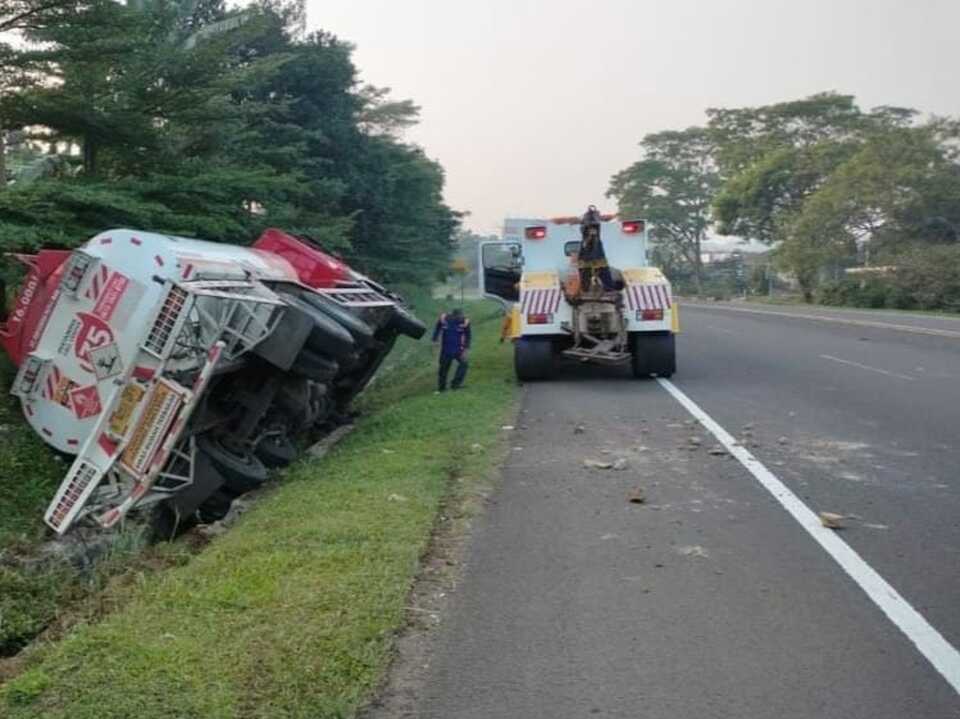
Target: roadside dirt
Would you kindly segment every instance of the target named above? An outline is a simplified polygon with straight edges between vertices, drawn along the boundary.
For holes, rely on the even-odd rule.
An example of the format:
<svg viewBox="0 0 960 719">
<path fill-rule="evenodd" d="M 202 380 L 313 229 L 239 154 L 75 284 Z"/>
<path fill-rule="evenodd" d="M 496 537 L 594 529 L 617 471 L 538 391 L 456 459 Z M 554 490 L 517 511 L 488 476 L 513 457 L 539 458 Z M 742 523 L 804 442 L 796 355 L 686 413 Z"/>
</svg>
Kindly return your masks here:
<svg viewBox="0 0 960 719">
<path fill-rule="evenodd" d="M 500 478 L 502 464 L 517 434 L 522 433 L 524 410 L 520 410 L 517 420 L 509 430 L 501 431 L 497 444 L 492 450 L 497 458 L 491 471 L 485 476 L 468 476 L 458 467 L 449 467 L 449 490 L 437 516 L 428 546 L 420 562 L 421 567 L 408 598 L 406 625 L 397 638 L 391 665 L 373 699 L 358 715 L 362 719 L 412 719 L 418 716 L 419 697 L 429 674 L 434 638 L 459 587 L 465 567 L 464 561 L 472 534 L 473 523 L 483 513 Z M 484 447 L 474 446 L 470 451 L 484 451 Z"/>
</svg>

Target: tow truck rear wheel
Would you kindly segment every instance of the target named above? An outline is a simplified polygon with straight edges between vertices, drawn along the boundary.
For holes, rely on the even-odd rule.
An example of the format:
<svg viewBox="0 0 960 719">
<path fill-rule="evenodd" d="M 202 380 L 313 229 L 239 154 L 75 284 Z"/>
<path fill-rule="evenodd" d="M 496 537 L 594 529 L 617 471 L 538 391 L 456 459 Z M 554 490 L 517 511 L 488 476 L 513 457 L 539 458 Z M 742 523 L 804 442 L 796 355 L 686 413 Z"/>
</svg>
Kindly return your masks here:
<svg viewBox="0 0 960 719">
<path fill-rule="evenodd" d="M 533 381 L 546 379 L 550 376 L 553 366 L 554 358 L 552 341 L 548 338 L 521 338 L 516 341 L 514 348 L 514 357 L 515 373 L 518 380 L 523 381 Z"/>
<path fill-rule="evenodd" d="M 634 377 L 639 378 L 645 378 L 654 375 L 664 378 L 670 378 L 676 370 L 675 347 L 675 336 L 671 332 L 661 333 L 642 333 L 638 332 L 630 334 L 631 364 Z"/>
</svg>

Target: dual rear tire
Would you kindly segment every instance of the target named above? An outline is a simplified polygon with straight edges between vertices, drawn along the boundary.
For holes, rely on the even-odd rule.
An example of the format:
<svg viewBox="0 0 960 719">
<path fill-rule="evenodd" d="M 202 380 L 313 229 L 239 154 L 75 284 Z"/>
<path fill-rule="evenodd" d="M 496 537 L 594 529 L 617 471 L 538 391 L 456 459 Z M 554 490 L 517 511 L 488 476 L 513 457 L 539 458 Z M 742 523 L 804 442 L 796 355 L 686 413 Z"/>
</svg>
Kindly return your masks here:
<svg viewBox="0 0 960 719">
<path fill-rule="evenodd" d="M 645 378 L 654 375 L 664 378 L 669 378 L 676 372 L 675 336 L 672 332 L 657 333 L 638 333 L 630 333 L 631 366 L 634 377 L 639 378 Z"/>
<path fill-rule="evenodd" d="M 514 359 L 515 373 L 518 380 L 523 381 L 534 381 L 547 379 L 552 373 L 554 362 L 553 342 L 548 338 L 533 338 L 527 337 L 518 339 L 514 346 Z"/>
</svg>

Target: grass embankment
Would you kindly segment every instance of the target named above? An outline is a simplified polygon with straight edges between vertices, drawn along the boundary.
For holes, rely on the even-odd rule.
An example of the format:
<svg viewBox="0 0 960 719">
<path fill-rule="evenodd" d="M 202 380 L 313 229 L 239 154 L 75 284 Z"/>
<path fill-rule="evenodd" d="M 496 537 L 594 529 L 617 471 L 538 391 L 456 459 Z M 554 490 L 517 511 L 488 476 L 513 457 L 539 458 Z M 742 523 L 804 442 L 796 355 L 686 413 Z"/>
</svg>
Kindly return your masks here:
<svg viewBox="0 0 960 719">
<path fill-rule="evenodd" d="M 14 652 L 52 620 L 65 595 L 73 590 L 74 577 L 68 569 L 44 567 L 29 569 L 12 559 L 25 552 L 44 534 L 43 513 L 68 465 L 57 458 L 24 421 L 18 400 L 6 393 L 13 380 L 16 370 L 4 356 L 0 361 L 0 483 L 0 656 Z"/>
<path fill-rule="evenodd" d="M 460 392 L 434 396 L 434 362 L 426 341 L 398 353 L 392 370 L 364 402 L 366 412 L 357 429 L 321 461 L 303 461 L 288 469 L 282 483 L 234 526 L 186 565 L 146 577 L 122 608 L 97 623 L 77 628 L 63 640 L 30 652 L 24 671 L 0 690 L 0 705 L 12 719 L 31 717 L 140 717 L 351 717 L 377 684 L 389 660 L 394 632 L 404 624 L 406 599 L 441 503 L 451 490 L 451 478 L 485 476 L 497 458 L 497 428 L 513 411 L 515 389 L 509 373 L 510 347 L 497 344 L 499 320 L 492 304 L 478 303 L 467 307 L 474 317 L 475 337 L 468 387 Z M 423 318 L 429 317 L 426 301 L 417 308 Z"/>
<path fill-rule="evenodd" d="M 788 295 L 786 296 L 752 296 L 746 299 L 751 303 L 782 306 L 793 306 L 815 308 L 846 310 L 861 312 L 866 314 L 880 312 L 893 314 L 912 315 L 921 315 L 954 319 L 960 318 L 960 312 L 954 312 L 943 310 L 904 309 L 880 307 L 868 307 L 849 305 L 838 305 L 819 303 L 806 303 L 800 295 Z"/>
</svg>

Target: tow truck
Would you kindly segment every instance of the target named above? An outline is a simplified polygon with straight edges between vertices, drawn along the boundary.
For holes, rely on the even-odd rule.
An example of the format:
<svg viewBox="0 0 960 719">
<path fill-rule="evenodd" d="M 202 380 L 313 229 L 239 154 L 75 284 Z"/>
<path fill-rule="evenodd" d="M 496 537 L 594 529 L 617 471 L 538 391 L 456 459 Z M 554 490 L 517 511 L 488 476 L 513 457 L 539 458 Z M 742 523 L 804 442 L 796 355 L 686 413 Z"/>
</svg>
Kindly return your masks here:
<svg viewBox="0 0 960 719">
<path fill-rule="evenodd" d="M 249 248 L 128 229 L 101 232 L 75 251 L 44 249 L 35 254 L 14 256 L 26 266 L 26 276 L 0 328 L 0 342 L 18 368 L 11 392 L 19 399 L 26 421 L 53 449 L 74 459 L 44 515 L 45 522 L 60 536 L 79 524 L 112 528 L 134 511 L 152 511 L 170 531 L 192 520 L 211 521 L 224 515 L 233 498 L 263 483 L 269 468 L 288 464 L 298 454 L 292 437 L 306 429 L 340 421 L 354 398 L 370 381 L 400 335 L 419 339 L 426 329 L 398 297 L 308 240 L 270 228 Z"/>
<path fill-rule="evenodd" d="M 660 270 L 647 264 L 648 228 L 644 219 L 622 220 L 613 215 L 602 215 L 592 207 L 586 215 L 551 218 L 515 218 L 505 220 L 502 241 L 480 243 L 481 293 L 502 303 L 509 316 L 510 336 L 514 343 L 515 374 L 520 381 L 542 380 L 550 377 L 561 358 L 602 365 L 630 364 L 634 377 L 671 377 L 676 370 L 675 336 L 679 331 L 678 311 L 669 283 Z"/>
</svg>

